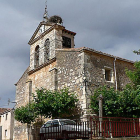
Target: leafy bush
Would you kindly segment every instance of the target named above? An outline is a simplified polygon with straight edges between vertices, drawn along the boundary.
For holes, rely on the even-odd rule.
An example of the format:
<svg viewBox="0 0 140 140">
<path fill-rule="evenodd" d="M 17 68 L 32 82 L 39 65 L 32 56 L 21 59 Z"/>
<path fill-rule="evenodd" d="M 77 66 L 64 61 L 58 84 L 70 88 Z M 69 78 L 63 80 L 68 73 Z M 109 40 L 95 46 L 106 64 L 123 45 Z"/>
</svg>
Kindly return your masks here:
<svg viewBox="0 0 140 140">
<path fill-rule="evenodd" d="M 66 88 L 63 89 L 59 91 L 52 91 L 42 88 L 41 89 L 37 89 L 36 91 L 37 92 L 33 94 L 34 101 L 33 99 L 32 103 L 28 104 L 25 106 L 21 106 L 21 107 L 16 109 L 15 112 L 15 119 L 22 123 L 26 123 L 31 124 L 29 123 L 34 122 L 37 117 L 42 116 L 46 117 L 46 118 L 50 117 L 55 118 L 69 117 L 70 116 L 79 115 L 80 113 L 80 111 L 78 107 L 78 99 L 75 93 L 70 93 L 68 89 Z"/>
</svg>

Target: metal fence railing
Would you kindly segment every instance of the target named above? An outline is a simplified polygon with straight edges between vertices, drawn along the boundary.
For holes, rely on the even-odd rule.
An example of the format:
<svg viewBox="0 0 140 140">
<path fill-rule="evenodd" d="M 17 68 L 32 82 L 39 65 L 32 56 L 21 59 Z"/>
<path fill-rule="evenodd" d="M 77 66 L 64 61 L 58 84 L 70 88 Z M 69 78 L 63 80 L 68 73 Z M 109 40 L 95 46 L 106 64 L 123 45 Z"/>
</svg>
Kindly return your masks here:
<svg viewBox="0 0 140 140">
<path fill-rule="evenodd" d="M 33 134 L 34 140 L 38 140 L 55 139 L 92 139 L 100 137 L 108 138 L 123 137 L 133 137 L 140 136 L 140 119 L 138 118 L 127 118 L 109 117 L 104 117 L 100 118 L 95 116 L 94 117 L 90 117 L 89 121 L 81 122 L 77 122 L 73 125 L 56 125 L 54 124 L 49 127 L 36 127 L 34 128 L 34 132 Z"/>
<path fill-rule="evenodd" d="M 50 127 L 44 127 L 40 128 L 40 140 L 53 139 L 86 139 L 91 138 L 92 134 L 90 127 L 89 122 L 79 122 L 77 123 L 73 124 L 75 125 L 54 125 Z"/>
<path fill-rule="evenodd" d="M 91 126 L 91 130 L 93 133 L 92 132 L 92 137 L 107 137 L 105 138 L 112 137 L 127 137 L 136 136 L 140 136 L 140 123 L 139 118 L 125 118 L 109 117 L 101 117 L 103 118 L 95 117 L 91 117 L 90 120 L 91 125 L 89 126 Z"/>
</svg>

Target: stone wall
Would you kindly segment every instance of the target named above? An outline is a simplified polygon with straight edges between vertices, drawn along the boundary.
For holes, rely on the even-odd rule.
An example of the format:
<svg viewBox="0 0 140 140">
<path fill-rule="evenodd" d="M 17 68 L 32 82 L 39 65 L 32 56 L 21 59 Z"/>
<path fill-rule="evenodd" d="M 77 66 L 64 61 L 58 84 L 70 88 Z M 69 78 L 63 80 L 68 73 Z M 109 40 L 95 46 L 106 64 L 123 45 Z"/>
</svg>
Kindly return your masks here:
<svg viewBox="0 0 140 140">
<path fill-rule="evenodd" d="M 125 69 L 133 70 L 134 68 L 134 67 L 133 63 L 125 62 L 120 60 L 116 60 L 116 67 L 117 81 L 118 90 L 122 90 L 125 85 L 129 83 L 130 83 L 130 81 L 128 77 L 127 77 L 125 73 Z"/>
<path fill-rule="evenodd" d="M 83 58 L 83 54 L 76 50 L 72 49 L 63 49 L 61 50 L 56 50 L 56 54 L 57 66 L 56 64 L 57 70 L 58 87 L 58 89 L 61 89 L 63 87 L 67 87 L 71 90 L 69 91 L 76 91 L 79 96 L 81 96 L 81 87 L 83 86 L 82 82 L 83 70 L 83 61 L 84 63 L 82 56 Z"/>
<path fill-rule="evenodd" d="M 29 101 L 29 95 L 28 95 L 29 93 L 27 89 L 27 83 L 26 83 L 28 80 L 28 74 L 29 68 L 27 68 L 27 69 L 19 80 L 16 85 L 16 103 L 17 101 L 16 108 L 17 108 L 21 106 L 22 106 L 26 105 Z M 26 124 L 22 124 L 19 122 L 15 120 L 14 123 L 14 132 L 13 136 L 14 140 L 20 140 L 18 139 L 26 140 L 28 138 L 27 131 L 27 126 Z"/>
<path fill-rule="evenodd" d="M 108 56 L 102 55 L 92 52 L 85 52 L 85 60 L 84 66 L 85 70 L 85 74 L 87 85 L 88 85 L 87 88 L 89 87 L 91 89 L 87 92 L 92 94 L 96 88 L 97 88 L 100 86 L 107 85 L 108 87 L 112 87 L 111 86 L 118 89 L 118 90 L 122 90 L 122 89 L 126 84 L 130 82 L 128 77 L 127 77 L 125 73 L 125 69 L 127 68 L 132 70 L 133 68 L 133 63 L 131 63 L 127 61 L 123 61 L 114 57 L 110 57 Z M 107 68 L 111 70 L 111 76 L 112 80 L 108 81 L 105 78 L 105 69 Z M 116 79 L 115 76 L 115 72 L 116 74 Z"/>
<path fill-rule="evenodd" d="M 118 59 L 115 57 L 111 57 L 104 55 L 99 54 L 97 53 L 85 51 L 84 56 L 84 68 L 85 86 L 86 84 L 85 91 L 87 96 L 86 97 L 86 108 L 89 108 L 90 102 L 90 95 L 93 94 L 94 94 L 94 90 L 100 87 L 105 85 L 108 87 L 114 87 L 115 89 L 122 90 L 124 86 L 128 83 L 129 83 L 129 79 L 126 75 L 125 73 L 125 69 L 127 68 L 132 70 L 133 68 L 133 63 L 128 62 L 123 60 L 123 61 L 118 58 Z M 105 78 L 105 69 L 107 68 L 111 70 L 111 80 L 109 81 L 108 82 Z M 90 113 L 88 109 L 87 109 L 84 114 L 88 114 Z M 116 78 L 115 76 L 116 74 Z"/>
<path fill-rule="evenodd" d="M 80 101 L 79 103 L 81 106 L 81 108 L 85 99 L 80 98 L 83 96 L 83 71 L 84 73 L 83 67 L 84 61 L 83 57 L 84 57 L 83 53 L 81 53 L 77 50 L 73 49 L 63 49 L 61 50 L 56 50 L 57 69 L 57 75 L 58 85 L 58 89 L 65 88 L 63 87 L 68 87 L 70 92 L 75 92 L 75 94 L 77 94 Z"/>
<path fill-rule="evenodd" d="M 35 43 L 31 45 L 30 50 L 30 70 L 36 69 L 35 68 L 35 50 L 36 46 L 40 45 L 39 46 L 39 65 L 41 65 L 47 62 L 49 60 L 46 60 L 45 55 L 45 49 L 44 44 L 46 39 L 49 39 L 50 43 L 49 48 L 49 59 L 51 59 L 55 57 L 55 49 L 58 48 L 62 48 L 62 30 L 56 29 L 51 30 L 48 34 L 47 34 L 39 40 L 35 42 Z"/>
<path fill-rule="evenodd" d="M 60 50 L 56 50 L 57 70 L 58 85 L 58 89 L 60 89 L 63 87 L 67 87 L 71 90 L 70 91 L 74 92 L 78 95 L 80 102 L 81 107 L 83 111 L 83 117 L 86 117 L 87 114 L 90 114 L 89 110 L 90 100 L 89 98 L 91 94 L 94 94 L 94 90 L 100 87 L 101 86 L 107 85 L 109 87 L 113 87 L 119 89 L 117 90 L 122 90 L 123 87 L 128 83 L 129 83 L 129 78 L 126 76 L 125 71 L 126 68 L 131 69 L 133 69 L 133 63 L 130 62 L 126 60 L 121 60 L 118 58 L 104 55 L 82 49 L 62 49 Z M 105 79 L 105 68 L 110 69 L 111 78 L 110 82 Z"/>
<path fill-rule="evenodd" d="M 54 61 L 50 64 L 49 64 L 38 70 L 29 74 L 28 75 L 29 69 L 29 68 L 27 69 L 19 80 L 16 85 L 16 103 L 17 101 L 16 108 L 17 108 L 21 106 L 24 106 L 32 100 L 32 93 L 35 93 L 35 91 L 38 87 L 39 88 L 43 87 L 48 89 L 53 90 L 56 88 L 55 83 L 56 85 L 55 71 L 56 71 L 55 68 L 56 62 Z M 29 131 L 28 133 L 29 130 L 27 126 L 27 124 L 23 124 L 15 120 L 14 125 L 14 140 L 20 140 L 18 139 L 24 140 L 26 140 L 32 135 L 28 135 Z"/>
<path fill-rule="evenodd" d="M 33 74 L 30 74 L 28 78 L 31 82 L 32 80 L 32 91 L 34 94 L 37 88 L 41 89 L 39 88 L 42 88 L 40 87 L 48 89 L 53 90 L 57 87 L 55 87 L 56 85 L 55 74 L 55 70 L 56 62 L 52 62 L 54 63 L 49 64 L 46 66 L 37 71 L 32 73 Z"/>
<path fill-rule="evenodd" d="M 26 83 L 28 79 L 28 75 L 29 67 L 28 67 L 22 76 L 16 84 L 16 103 L 17 101 L 16 107 L 20 107 L 22 105 L 26 105 L 28 101 L 28 96 L 26 92 L 27 91 L 26 87 L 27 89 L 26 84 Z"/>
</svg>

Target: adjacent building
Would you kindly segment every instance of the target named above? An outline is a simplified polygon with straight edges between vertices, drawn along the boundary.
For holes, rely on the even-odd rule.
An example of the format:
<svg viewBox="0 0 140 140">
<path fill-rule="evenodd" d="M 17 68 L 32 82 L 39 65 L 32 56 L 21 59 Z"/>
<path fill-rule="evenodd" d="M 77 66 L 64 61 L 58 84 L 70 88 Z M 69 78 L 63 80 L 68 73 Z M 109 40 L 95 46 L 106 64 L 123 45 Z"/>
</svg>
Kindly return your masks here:
<svg viewBox="0 0 140 140">
<path fill-rule="evenodd" d="M 14 114 L 12 109 L 6 108 L 0 108 L 0 140 L 13 140 L 13 136 L 14 122 Z"/>
</svg>

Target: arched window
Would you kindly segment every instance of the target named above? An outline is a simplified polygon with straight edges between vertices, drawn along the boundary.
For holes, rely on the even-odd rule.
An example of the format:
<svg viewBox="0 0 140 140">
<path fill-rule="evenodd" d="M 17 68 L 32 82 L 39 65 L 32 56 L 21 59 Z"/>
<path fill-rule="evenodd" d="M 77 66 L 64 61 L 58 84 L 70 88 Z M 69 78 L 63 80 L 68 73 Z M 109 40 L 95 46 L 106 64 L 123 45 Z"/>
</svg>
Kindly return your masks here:
<svg viewBox="0 0 140 140">
<path fill-rule="evenodd" d="M 35 51 L 35 68 L 39 66 L 39 46 L 40 45 L 36 46 Z"/>
<path fill-rule="evenodd" d="M 49 60 L 50 54 L 50 42 L 48 38 L 45 40 L 44 46 L 45 50 L 45 59 L 46 61 Z"/>
</svg>

